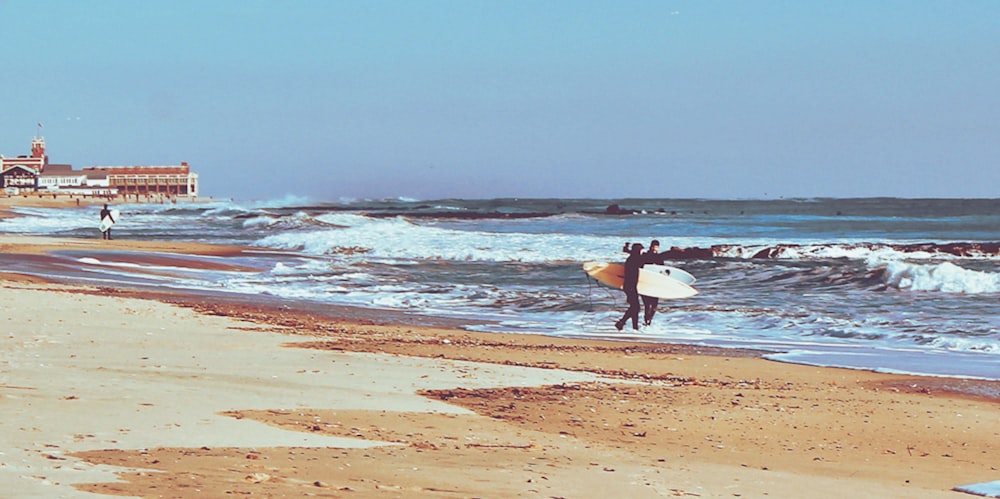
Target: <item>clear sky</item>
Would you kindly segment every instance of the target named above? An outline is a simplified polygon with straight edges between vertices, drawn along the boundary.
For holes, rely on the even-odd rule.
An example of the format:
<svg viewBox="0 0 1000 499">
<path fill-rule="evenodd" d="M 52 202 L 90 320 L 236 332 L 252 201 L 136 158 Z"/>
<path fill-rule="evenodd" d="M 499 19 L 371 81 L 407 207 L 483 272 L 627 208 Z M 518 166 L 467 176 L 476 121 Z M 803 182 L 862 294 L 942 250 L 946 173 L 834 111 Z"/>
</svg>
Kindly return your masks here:
<svg viewBox="0 0 1000 499">
<path fill-rule="evenodd" d="M 75 166 L 189 163 L 200 175 L 202 194 L 243 199 L 279 198 L 289 194 L 324 200 L 364 198 L 623 197 L 775 198 L 825 196 L 1000 197 L 1000 0 L 829 1 L 347 0 L 281 1 L 0 0 L 0 154 L 27 154 L 40 122 L 51 161 Z"/>
</svg>

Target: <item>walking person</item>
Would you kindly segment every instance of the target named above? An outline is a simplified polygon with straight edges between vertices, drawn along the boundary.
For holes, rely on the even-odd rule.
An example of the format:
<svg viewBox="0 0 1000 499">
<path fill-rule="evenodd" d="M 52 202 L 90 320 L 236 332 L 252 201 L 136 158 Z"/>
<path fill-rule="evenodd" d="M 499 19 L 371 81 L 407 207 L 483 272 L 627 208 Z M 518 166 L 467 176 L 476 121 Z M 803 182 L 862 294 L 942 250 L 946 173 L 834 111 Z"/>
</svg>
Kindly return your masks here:
<svg viewBox="0 0 1000 499">
<path fill-rule="evenodd" d="M 112 225 L 116 222 L 107 204 L 104 204 L 103 208 L 100 212 L 100 219 L 103 224 L 105 217 L 110 219 Z M 108 227 L 102 231 L 102 239 L 107 240 L 111 240 L 111 225 L 108 225 Z"/>
<path fill-rule="evenodd" d="M 624 277 L 623 290 L 626 296 L 626 300 L 629 306 L 622 318 L 615 323 L 616 330 L 621 331 L 629 320 L 631 320 L 633 329 L 638 330 L 638 320 L 640 309 L 640 300 L 637 288 L 640 268 L 644 265 L 647 256 L 642 253 L 643 245 L 638 243 L 630 245 L 626 243 L 623 250 L 630 254 L 624 264 Z"/>
<path fill-rule="evenodd" d="M 649 326 L 657 310 L 659 298 L 652 296 L 641 295 L 643 307 L 643 318 L 644 325 Z M 643 263 L 653 263 L 662 265 L 664 262 L 664 256 L 659 253 L 660 242 L 655 239 L 650 242 L 650 248 L 645 255 L 647 260 Z"/>
</svg>

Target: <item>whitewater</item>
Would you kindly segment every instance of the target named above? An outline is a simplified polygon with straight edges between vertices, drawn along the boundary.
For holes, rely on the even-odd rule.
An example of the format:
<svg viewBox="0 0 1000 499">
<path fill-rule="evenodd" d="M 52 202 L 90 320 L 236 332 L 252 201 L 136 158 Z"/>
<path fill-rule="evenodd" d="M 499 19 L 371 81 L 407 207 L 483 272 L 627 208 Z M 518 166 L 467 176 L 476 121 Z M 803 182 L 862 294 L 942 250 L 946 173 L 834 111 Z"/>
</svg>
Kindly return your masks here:
<svg viewBox="0 0 1000 499">
<path fill-rule="evenodd" d="M 336 305 L 409 312 L 468 321 L 467 329 L 570 337 L 697 344 L 762 349 L 774 360 L 817 365 L 1000 380 L 1000 200 L 906 199 L 896 198 L 759 200 L 633 199 L 350 200 L 323 201 L 291 198 L 267 202 L 223 201 L 176 205 L 116 204 L 124 216 L 114 229 L 116 238 L 244 245 L 260 249 L 239 261 L 258 272 L 188 271 L 179 279 L 134 272 L 111 251 L 97 258 L 65 254 L 67 266 L 43 269 L 5 259 L 4 266 L 52 278 L 93 284 L 162 287 Z M 612 324 L 626 308 L 623 293 L 588 280 L 580 266 L 588 260 L 621 261 L 624 242 L 660 241 L 670 263 L 696 275 L 699 296 L 663 302 L 653 324 L 633 333 L 617 333 Z M 14 218 L 0 220 L 0 233 L 96 239 L 96 211 L 75 209 L 18 208 Z"/>
</svg>

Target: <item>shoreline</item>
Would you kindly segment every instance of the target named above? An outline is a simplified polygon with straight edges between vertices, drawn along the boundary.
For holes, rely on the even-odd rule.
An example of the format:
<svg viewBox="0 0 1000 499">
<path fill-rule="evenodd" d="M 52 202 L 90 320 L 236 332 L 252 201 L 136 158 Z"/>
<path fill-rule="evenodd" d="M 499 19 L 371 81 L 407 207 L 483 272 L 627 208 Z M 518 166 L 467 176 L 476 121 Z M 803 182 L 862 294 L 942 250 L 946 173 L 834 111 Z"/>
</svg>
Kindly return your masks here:
<svg viewBox="0 0 1000 499">
<path fill-rule="evenodd" d="M 117 197 L 112 198 L 77 195 L 32 193 L 31 195 L 13 195 L 0 194 L 0 218 L 8 218 L 16 216 L 11 210 L 18 207 L 81 209 L 88 209 L 105 205 L 146 204 L 173 204 L 178 205 L 204 203 L 214 201 L 211 197 L 200 197 L 195 199 L 181 198 L 172 203 L 161 198 L 137 199 L 130 200 Z"/>
<path fill-rule="evenodd" d="M 202 495 L 403 495 L 425 497 L 536 495 L 661 497 L 665 495 L 838 497 L 849 495 L 956 497 L 951 487 L 1000 479 L 1000 470 L 991 457 L 998 453 L 998 400 L 964 389 L 983 382 L 963 380 L 958 390 L 933 378 L 791 364 L 762 359 L 757 352 L 661 344 L 646 344 L 465 331 L 450 324 L 332 308 L 324 313 L 236 299 L 205 302 L 199 296 L 46 284 L 37 278 L 0 273 L 0 296 L 11 308 L 0 398 L 7 452 L 0 456 L 0 479 L 14 494 L 77 491 L 146 497 L 187 497 L 197 489 Z M 195 255 L 212 247 L 179 244 L 153 250 Z M 32 245 L 32 251 L 57 251 L 64 240 Z"/>
<path fill-rule="evenodd" d="M 883 378 L 886 388 L 917 393 L 946 393 L 1000 403 L 1000 380 L 955 376 L 938 376 L 904 373 L 887 373 L 874 370 L 813 365 L 765 358 L 771 351 L 760 349 L 689 344 L 556 337 L 537 334 L 481 332 L 460 328 L 470 322 L 453 319 L 444 319 L 401 312 L 373 310 L 347 306 L 325 307 L 300 307 L 279 301 L 246 303 L 232 297 L 207 302 L 191 295 L 175 294 L 139 293 L 147 298 L 192 309 L 200 313 L 241 319 L 258 324 L 310 331 L 312 335 L 327 336 L 331 323 L 343 327 L 395 328 L 406 327 L 422 333 L 410 338 L 404 336 L 382 337 L 374 344 L 352 342 L 350 350 L 355 352 L 380 353 L 512 364 L 508 358 L 495 359 L 485 354 L 473 355 L 466 347 L 497 349 L 509 348 L 531 350 L 542 356 L 552 352 L 594 351 L 626 358 L 636 355 L 691 355 L 732 359 L 757 359 L 763 362 L 806 368 L 865 373 Z M 630 371 L 628 362 L 612 367 L 582 367 L 569 363 L 533 358 L 516 364 L 528 367 L 552 368 L 582 371 L 627 379 L 676 381 L 677 375 L 653 372 L 650 367 Z M 319 341 L 300 345 L 305 348 L 328 349 L 342 348 L 338 342 Z"/>
<path fill-rule="evenodd" d="M 100 260 L 114 252 L 114 262 L 130 265 L 136 275 L 171 275 L 167 273 L 147 270 L 143 267 L 171 267 L 195 271 L 219 271 L 254 272 L 261 269 L 227 262 L 227 258 L 251 254 L 272 253 L 281 254 L 283 250 L 263 250 L 253 247 L 177 241 L 111 240 L 23 235 L 0 235 L 0 251 L 9 262 L 12 255 L 19 254 L 36 262 L 34 269 L 44 265 L 51 255 L 71 256 L 76 259 L 90 257 Z M 487 320 L 426 315 L 418 312 L 297 301 L 264 295 L 251 296 L 207 289 L 159 290 L 153 286 L 122 281 L 115 284 L 131 296 L 142 296 L 199 309 L 206 300 L 222 311 L 226 304 L 244 305 L 240 311 L 231 306 L 229 313 L 268 318 L 268 312 L 296 313 L 314 322 L 318 319 L 337 320 L 351 319 L 361 324 L 393 323 L 399 325 L 431 326 L 501 336 L 529 336 L 533 334 L 492 332 L 467 327 L 495 323 Z M 763 344 L 687 343 L 652 342 L 635 335 L 624 335 L 619 339 L 612 333 L 590 336 L 553 336 L 536 333 L 542 338 L 575 341 L 601 341 L 624 345 L 681 346 L 706 352 L 715 351 L 724 356 L 744 356 L 746 351 L 757 357 L 767 356 L 770 361 L 794 365 L 836 368 L 924 378 L 937 380 L 933 385 L 957 392 L 970 391 L 983 396 L 1000 399 L 1000 379 L 970 374 L 936 373 L 931 369 L 921 372 L 889 366 L 868 366 L 863 363 L 836 363 L 837 350 L 825 352 L 832 364 L 811 360 L 817 356 L 802 355 L 797 345 L 783 345 L 777 341 Z M 38 281 L 84 287 L 89 286 L 64 273 L 62 278 L 47 279 L 29 271 L 18 275 L 34 275 Z M 900 352 L 904 364 L 921 365 L 920 352 Z M 101 286 L 102 291 L 113 292 L 111 287 Z M 8 268 L 0 273 L 18 273 Z M 974 365 L 979 366 L 983 361 L 977 358 Z M 256 307 L 244 306 L 251 301 Z M 845 350 L 854 356 L 858 353 Z"/>
</svg>

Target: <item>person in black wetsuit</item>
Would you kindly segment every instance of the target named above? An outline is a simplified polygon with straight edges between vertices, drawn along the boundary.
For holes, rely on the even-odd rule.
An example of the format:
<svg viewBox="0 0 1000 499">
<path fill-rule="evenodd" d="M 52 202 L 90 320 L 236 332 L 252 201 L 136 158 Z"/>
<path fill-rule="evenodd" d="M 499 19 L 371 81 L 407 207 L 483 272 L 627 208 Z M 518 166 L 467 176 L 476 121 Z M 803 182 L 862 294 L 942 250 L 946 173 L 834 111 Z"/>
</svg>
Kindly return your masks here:
<svg viewBox="0 0 1000 499">
<path fill-rule="evenodd" d="M 643 307 L 643 313 L 644 325 L 649 326 L 657 309 L 659 297 L 641 295 Z M 664 256 L 658 253 L 660 244 L 659 241 L 654 239 L 650 243 L 649 250 L 644 255 L 648 259 L 643 263 L 656 264 L 663 264 L 665 260 Z"/>
<path fill-rule="evenodd" d="M 105 203 L 103 208 L 100 212 L 100 220 L 103 221 L 105 217 L 111 218 L 112 222 L 115 222 L 114 218 L 111 214 L 111 211 Z M 110 227 L 102 232 L 102 239 L 108 240 L 112 239 L 111 235 L 111 231 Z"/>
<path fill-rule="evenodd" d="M 638 243 L 634 244 L 625 243 L 623 251 L 630 253 L 624 264 L 625 271 L 624 276 L 623 290 L 625 293 L 627 302 L 629 306 L 622 318 L 615 323 L 615 328 L 621 331 L 628 320 L 631 318 L 633 329 L 638 330 L 638 318 L 641 306 L 637 287 L 640 269 L 646 262 L 648 256 L 642 253 L 643 245 Z"/>
</svg>

